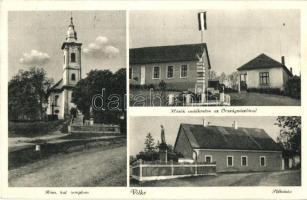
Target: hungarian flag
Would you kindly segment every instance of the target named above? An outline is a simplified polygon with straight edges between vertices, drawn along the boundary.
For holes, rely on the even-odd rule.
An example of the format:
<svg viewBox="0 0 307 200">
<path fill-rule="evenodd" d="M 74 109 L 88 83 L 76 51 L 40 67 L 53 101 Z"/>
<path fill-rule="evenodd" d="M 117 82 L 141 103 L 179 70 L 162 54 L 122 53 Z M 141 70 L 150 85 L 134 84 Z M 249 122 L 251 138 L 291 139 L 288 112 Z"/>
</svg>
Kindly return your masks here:
<svg viewBox="0 0 307 200">
<path fill-rule="evenodd" d="M 206 12 L 202 12 L 198 13 L 198 19 L 199 31 L 203 31 L 207 29 L 206 18 Z"/>
</svg>

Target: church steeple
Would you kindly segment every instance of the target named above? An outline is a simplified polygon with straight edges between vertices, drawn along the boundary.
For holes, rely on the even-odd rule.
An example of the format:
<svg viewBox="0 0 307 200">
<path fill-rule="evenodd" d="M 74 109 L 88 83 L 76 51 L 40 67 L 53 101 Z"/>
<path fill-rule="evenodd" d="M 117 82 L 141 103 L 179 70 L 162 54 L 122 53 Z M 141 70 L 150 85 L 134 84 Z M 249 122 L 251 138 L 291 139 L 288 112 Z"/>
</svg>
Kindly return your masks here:
<svg viewBox="0 0 307 200">
<path fill-rule="evenodd" d="M 76 42 L 77 40 L 77 33 L 74 28 L 73 19 L 72 15 L 70 19 L 70 25 L 69 23 L 68 29 L 66 35 L 66 42 Z"/>
</svg>

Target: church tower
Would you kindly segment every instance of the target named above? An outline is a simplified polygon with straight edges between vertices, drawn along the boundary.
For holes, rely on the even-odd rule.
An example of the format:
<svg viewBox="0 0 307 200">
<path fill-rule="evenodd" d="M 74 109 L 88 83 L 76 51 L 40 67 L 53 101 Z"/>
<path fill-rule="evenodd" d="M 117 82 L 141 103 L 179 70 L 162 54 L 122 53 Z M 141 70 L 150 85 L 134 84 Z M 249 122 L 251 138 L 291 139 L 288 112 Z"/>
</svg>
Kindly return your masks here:
<svg viewBox="0 0 307 200">
<path fill-rule="evenodd" d="M 70 109 L 76 106 L 71 102 L 72 96 L 72 91 L 77 82 L 81 79 L 81 49 L 82 43 L 78 43 L 77 40 L 77 33 L 74 26 L 73 22 L 73 18 L 71 16 L 70 21 L 66 35 L 66 39 L 63 43 L 61 48 L 63 52 L 63 85 L 62 112 L 64 116 L 62 117 L 66 118 L 69 117 L 70 113 Z"/>
</svg>

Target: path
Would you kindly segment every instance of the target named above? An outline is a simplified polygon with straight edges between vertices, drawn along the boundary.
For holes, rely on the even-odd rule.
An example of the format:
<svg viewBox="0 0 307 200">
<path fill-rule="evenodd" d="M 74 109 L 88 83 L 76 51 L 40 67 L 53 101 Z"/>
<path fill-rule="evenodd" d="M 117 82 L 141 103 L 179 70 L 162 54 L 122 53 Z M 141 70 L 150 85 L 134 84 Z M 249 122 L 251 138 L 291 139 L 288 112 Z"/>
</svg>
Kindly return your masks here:
<svg viewBox="0 0 307 200">
<path fill-rule="evenodd" d="M 58 154 L 47 159 L 38 161 L 16 169 L 9 171 L 9 185 L 14 187 L 78 187 L 101 186 L 126 186 L 126 146 L 113 146 L 111 149 L 102 149 L 96 148 L 68 154 Z"/>
</svg>

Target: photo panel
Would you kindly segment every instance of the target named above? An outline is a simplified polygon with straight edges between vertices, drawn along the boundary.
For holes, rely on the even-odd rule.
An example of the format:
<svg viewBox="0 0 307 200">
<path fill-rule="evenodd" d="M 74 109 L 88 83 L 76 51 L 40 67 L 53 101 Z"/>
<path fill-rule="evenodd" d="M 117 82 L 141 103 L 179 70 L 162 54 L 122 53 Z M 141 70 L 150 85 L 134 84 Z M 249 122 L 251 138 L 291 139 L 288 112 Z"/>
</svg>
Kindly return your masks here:
<svg viewBox="0 0 307 200">
<path fill-rule="evenodd" d="M 145 117 L 130 117 L 130 150 L 130 186 L 137 187 L 221 187 L 232 186 L 236 187 L 249 186 L 301 186 L 301 116 L 254 116 L 242 117 L 238 116 L 230 117 L 184 117 L 149 116 Z"/>
<path fill-rule="evenodd" d="M 8 187 L 125 187 L 127 183 L 127 139 L 125 99 L 126 89 L 126 12 L 118 10 L 98 11 L 78 11 L 67 10 L 63 11 L 8 11 L 8 18 L 8 182 Z"/>
<path fill-rule="evenodd" d="M 205 10 L 198 10 L 140 10 L 130 12 L 129 23 L 129 68 L 130 106 L 146 107 L 155 106 L 264 106 L 301 106 L 301 65 L 300 61 L 301 57 L 301 31 L 300 10 L 292 9 L 273 10 L 269 9 Z"/>
</svg>

